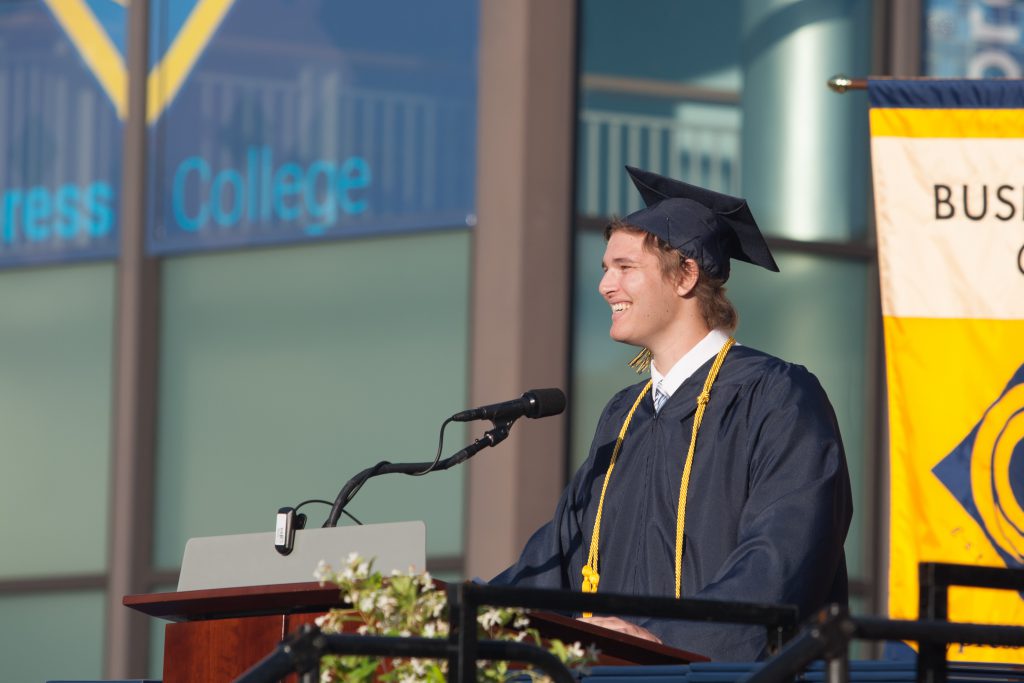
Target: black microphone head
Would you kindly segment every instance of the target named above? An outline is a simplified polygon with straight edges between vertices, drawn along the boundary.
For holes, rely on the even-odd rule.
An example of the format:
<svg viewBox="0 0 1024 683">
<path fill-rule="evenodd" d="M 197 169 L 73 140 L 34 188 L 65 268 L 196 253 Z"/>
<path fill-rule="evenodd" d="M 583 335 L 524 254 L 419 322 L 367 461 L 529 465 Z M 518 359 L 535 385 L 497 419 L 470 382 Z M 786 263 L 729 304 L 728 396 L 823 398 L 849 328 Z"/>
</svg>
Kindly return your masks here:
<svg viewBox="0 0 1024 683">
<path fill-rule="evenodd" d="M 547 388 L 543 389 L 533 389 L 523 394 L 523 398 L 530 403 L 525 415 L 530 418 L 540 418 L 559 414 L 563 412 L 566 406 L 566 397 L 562 390 L 555 388 Z"/>
</svg>

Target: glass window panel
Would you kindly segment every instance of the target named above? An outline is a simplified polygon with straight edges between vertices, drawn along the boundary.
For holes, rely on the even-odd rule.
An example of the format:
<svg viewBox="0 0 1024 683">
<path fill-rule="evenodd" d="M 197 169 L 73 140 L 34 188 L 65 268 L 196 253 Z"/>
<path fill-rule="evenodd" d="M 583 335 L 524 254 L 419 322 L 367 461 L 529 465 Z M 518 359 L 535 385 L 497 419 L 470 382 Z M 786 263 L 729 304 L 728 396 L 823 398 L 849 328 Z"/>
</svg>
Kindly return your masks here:
<svg viewBox="0 0 1024 683">
<path fill-rule="evenodd" d="M 697 21 L 693 6 L 673 0 L 646 0 L 643 4 L 623 3 L 618 0 L 588 0 L 581 7 L 582 35 L 581 65 L 585 72 L 689 82 L 725 89 L 739 89 L 742 82 L 739 67 L 742 46 L 736 18 L 742 10 L 742 0 L 722 0 L 701 5 Z M 672 58 L 669 50 L 679 52 L 686 49 L 686 58 Z"/>
<path fill-rule="evenodd" d="M 693 21 L 693 8 L 672 0 L 654 0 L 637 5 L 606 0 L 596 0 L 582 5 L 581 61 L 582 67 L 578 139 L 579 183 L 577 189 L 578 213 L 591 216 L 624 215 L 640 207 L 640 200 L 621 170 L 625 163 L 723 191 L 739 192 L 741 127 L 740 91 L 742 84 L 740 32 L 737 28 L 737 16 L 741 11 L 741 0 L 728 0 L 703 6 L 700 21 Z"/>
<path fill-rule="evenodd" d="M 749 198 L 764 232 L 792 239 L 842 241 L 865 239 L 868 220 L 869 177 L 866 93 L 834 94 L 824 84 L 834 73 L 867 73 L 870 65 L 870 42 L 860 38 L 871 33 L 871 3 L 829 0 L 812 4 L 781 0 L 754 3 L 731 0 L 702 6 L 700 21 L 692 21 L 692 8 L 685 3 L 660 0 L 636 4 L 597 0 L 582 4 L 581 87 L 578 135 L 578 213 L 589 216 L 625 215 L 640 207 L 640 200 L 623 173 L 623 164 L 637 166 L 705 187 Z"/>
<path fill-rule="evenodd" d="M 155 563 L 161 567 L 177 567 L 188 537 L 272 530 L 277 508 L 312 498 L 332 499 L 348 478 L 380 460 L 420 461 L 433 459 L 440 422 L 466 405 L 470 234 L 463 230 L 387 239 L 364 240 L 285 249 L 178 258 L 165 262 Z M 364 523 L 418 519 L 426 520 L 430 555 L 461 554 L 464 467 L 419 478 L 391 475 L 369 481 L 350 507 Z M 467 435 L 459 428 L 447 430 L 445 453 L 460 449 Z M 328 508 L 307 506 L 311 526 L 322 524 Z"/>
<path fill-rule="evenodd" d="M 91 680 L 100 679 L 102 672 L 105 600 L 103 591 L 83 591 L 0 596 L 0 660 L 3 664 L 3 681 Z"/>
<path fill-rule="evenodd" d="M 4 441 L 2 461 L 5 475 L 0 477 L 0 516 L 9 522 L 4 525 L 5 547 L 32 551 L 0 553 L 0 576 L 34 576 L 104 571 L 106 565 L 112 370 L 114 266 L 107 264 L 0 272 L 0 428 Z"/>
<path fill-rule="evenodd" d="M 808 367 L 820 379 L 836 411 L 847 453 L 855 500 L 867 500 L 868 452 L 865 436 L 866 264 L 797 254 L 777 253 L 781 274 L 775 275 L 746 264 L 734 264 L 728 292 L 740 313 L 741 323 L 736 336 L 740 342 Z M 572 468 L 584 461 L 602 408 L 616 391 L 639 379 L 625 364 L 632 356 L 633 347 L 613 342 L 608 335 L 610 316 L 608 307 L 597 291 L 604 240 L 598 232 L 580 232 L 577 238 L 575 336 L 573 362 Z M 855 518 L 846 544 L 851 575 L 860 576 L 871 571 L 863 552 L 864 537 L 870 517 L 862 504 L 855 504 Z"/>
</svg>

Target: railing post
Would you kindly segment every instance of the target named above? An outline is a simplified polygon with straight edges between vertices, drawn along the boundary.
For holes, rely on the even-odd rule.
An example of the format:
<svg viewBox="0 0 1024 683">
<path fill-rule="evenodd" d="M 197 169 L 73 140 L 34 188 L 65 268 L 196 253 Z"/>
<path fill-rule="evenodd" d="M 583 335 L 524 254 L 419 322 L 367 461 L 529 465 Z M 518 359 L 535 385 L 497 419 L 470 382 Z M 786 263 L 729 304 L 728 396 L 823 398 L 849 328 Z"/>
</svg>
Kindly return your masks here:
<svg viewBox="0 0 1024 683">
<path fill-rule="evenodd" d="M 849 664 L 848 649 L 844 647 L 844 651 L 828 658 L 827 663 L 827 683 L 847 683 L 849 680 Z"/>
<path fill-rule="evenodd" d="M 919 619 L 943 621 L 948 620 L 948 586 L 949 582 L 942 565 L 935 563 L 919 563 Z M 920 643 L 917 664 L 916 683 L 946 683 L 947 677 L 946 644 L 930 643 Z"/>
<path fill-rule="evenodd" d="M 459 681 L 461 651 L 459 647 L 460 622 L 461 584 L 448 584 L 446 590 L 447 595 L 449 628 L 448 639 L 449 647 L 447 681 Z"/>
<path fill-rule="evenodd" d="M 458 639 L 458 655 L 459 669 L 457 683 L 475 683 L 477 668 L 477 610 L 478 604 L 470 586 L 462 582 L 458 587 L 460 602 L 458 606 L 460 629 Z"/>
</svg>

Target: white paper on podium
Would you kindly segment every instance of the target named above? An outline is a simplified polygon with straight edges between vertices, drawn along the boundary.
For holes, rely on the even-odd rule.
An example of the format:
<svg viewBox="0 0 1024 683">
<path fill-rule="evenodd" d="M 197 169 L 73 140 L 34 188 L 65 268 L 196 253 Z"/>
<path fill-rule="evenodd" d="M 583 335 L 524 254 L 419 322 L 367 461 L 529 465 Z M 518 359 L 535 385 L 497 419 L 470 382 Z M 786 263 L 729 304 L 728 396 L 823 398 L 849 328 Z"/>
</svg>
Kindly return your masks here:
<svg viewBox="0 0 1024 683">
<path fill-rule="evenodd" d="M 395 569 L 405 574 L 411 567 L 418 571 L 425 571 L 425 524 L 420 521 L 297 530 L 293 551 L 285 557 L 274 549 L 274 532 L 191 538 L 186 544 L 177 590 L 183 591 L 315 581 L 313 574 L 320 560 L 324 560 L 339 570 L 348 554 L 355 552 L 366 559 L 375 558 L 374 567 L 386 575 Z"/>
</svg>

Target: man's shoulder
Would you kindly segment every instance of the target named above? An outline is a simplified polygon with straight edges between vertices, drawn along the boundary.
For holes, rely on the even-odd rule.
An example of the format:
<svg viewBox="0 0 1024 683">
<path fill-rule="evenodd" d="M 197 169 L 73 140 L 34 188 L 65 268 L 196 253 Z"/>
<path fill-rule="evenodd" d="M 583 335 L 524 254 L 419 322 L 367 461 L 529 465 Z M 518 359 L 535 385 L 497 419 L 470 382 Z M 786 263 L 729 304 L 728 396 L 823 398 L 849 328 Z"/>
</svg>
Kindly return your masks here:
<svg viewBox="0 0 1024 683">
<path fill-rule="evenodd" d="M 741 346 L 737 344 L 730 349 L 726 364 L 722 368 L 723 374 L 727 372 L 730 379 L 752 379 L 765 378 L 770 379 L 779 378 L 802 379 L 815 376 L 803 366 L 750 346 Z"/>
<path fill-rule="evenodd" d="M 740 385 L 740 391 L 761 405 L 781 408 L 785 406 L 801 406 L 801 410 L 816 410 L 827 407 L 831 411 L 831 404 L 820 380 L 806 367 L 750 347 L 736 346 L 729 354 L 730 358 L 723 366 L 719 382 Z"/>
<path fill-rule="evenodd" d="M 745 384 L 762 383 L 805 384 L 820 385 L 818 379 L 805 366 L 787 361 L 781 358 L 748 346 L 737 345 L 730 350 L 727 361 L 722 367 L 720 379 L 723 383 L 741 383 Z"/>
</svg>

